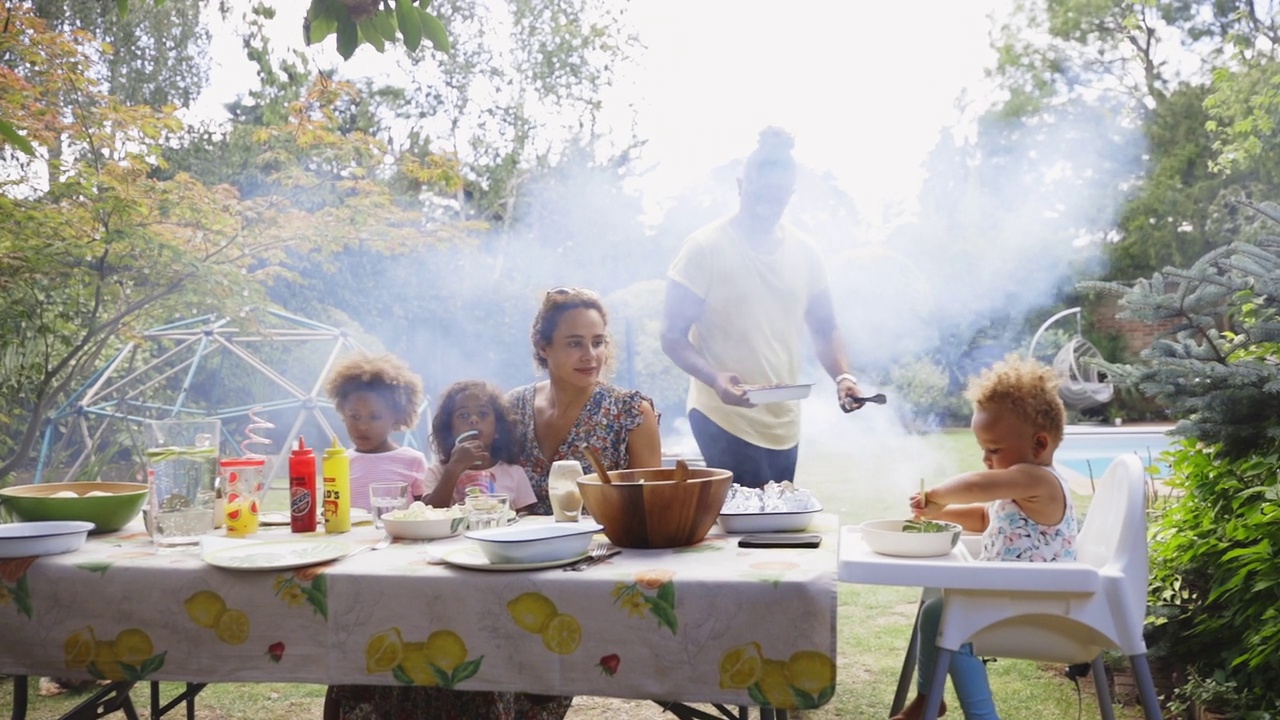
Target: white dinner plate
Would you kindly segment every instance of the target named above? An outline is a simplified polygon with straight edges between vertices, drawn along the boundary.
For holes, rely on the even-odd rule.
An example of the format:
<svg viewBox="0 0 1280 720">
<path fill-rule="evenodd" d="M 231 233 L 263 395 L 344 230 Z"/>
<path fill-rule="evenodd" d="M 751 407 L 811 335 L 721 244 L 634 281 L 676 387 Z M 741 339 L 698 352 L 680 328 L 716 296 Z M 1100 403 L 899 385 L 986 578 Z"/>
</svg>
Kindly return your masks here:
<svg viewBox="0 0 1280 720">
<path fill-rule="evenodd" d="M 262 526 L 285 526 L 290 525 L 291 521 L 289 513 L 281 511 L 269 511 L 260 513 L 259 521 Z M 373 523 L 373 517 L 370 511 L 359 508 L 352 508 L 350 514 L 350 521 L 353 524 Z M 321 521 L 318 526 L 318 529 L 324 525 Z"/>
<path fill-rule="evenodd" d="M 814 384 L 810 384 L 778 385 L 743 385 L 748 400 L 758 405 L 778 402 L 791 401 L 807 398 Z"/>
<path fill-rule="evenodd" d="M 492 563 L 484 555 L 477 546 L 467 546 L 450 551 L 441 556 L 441 560 L 452 565 L 472 569 L 490 571 L 522 571 L 552 568 L 570 564 L 586 558 L 589 554 L 583 553 L 573 557 L 551 561 L 535 563 Z"/>
<path fill-rule="evenodd" d="M 300 539 L 266 542 L 245 542 L 211 551 L 202 555 L 203 561 L 218 567 L 237 570 L 279 570 L 309 566 L 342 558 L 354 550 L 354 546 L 345 542 L 322 539 Z"/>
<path fill-rule="evenodd" d="M 290 516 L 288 512 L 274 511 L 261 512 L 259 518 L 261 526 L 285 526 L 290 525 Z"/>
</svg>

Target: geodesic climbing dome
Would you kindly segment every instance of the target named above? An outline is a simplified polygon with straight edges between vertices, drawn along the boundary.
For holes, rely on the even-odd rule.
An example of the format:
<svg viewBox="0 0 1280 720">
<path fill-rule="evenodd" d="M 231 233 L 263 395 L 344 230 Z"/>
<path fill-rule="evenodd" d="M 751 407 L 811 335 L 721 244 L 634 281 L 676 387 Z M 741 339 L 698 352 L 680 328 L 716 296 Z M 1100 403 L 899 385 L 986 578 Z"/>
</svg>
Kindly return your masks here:
<svg viewBox="0 0 1280 720">
<path fill-rule="evenodd" d="M 222 425 L 221 451 L 224 458 L 249 452 L 268 456 L 268 476 L 275 487 L 287 482 L 287 456 L 301 434 L 310 446 L 324 448 L 335 435 L 345 444 L 350 442 L 332 404 L 324 396 L 324 382 L 337 360 L 350 351 L 364 349 L 347 331 L 274 309 L 233 318 L 209 315 L 176 322 L 147 331 L 126 344 L 51 416 L 44 429 L 35 482 L 43 482 L 45 472 L 56 468 L 62 479 L 75 478 L 131 449 L 131 459 L 140 465 L 144 421 L 162 419 L 219 419 Z M 244 445 L 252 414 L 276 427 L 254 431 L 270 444 Z M 409 430 L 399 442 L 414 447 L 421 445 Z"/>
</svg>

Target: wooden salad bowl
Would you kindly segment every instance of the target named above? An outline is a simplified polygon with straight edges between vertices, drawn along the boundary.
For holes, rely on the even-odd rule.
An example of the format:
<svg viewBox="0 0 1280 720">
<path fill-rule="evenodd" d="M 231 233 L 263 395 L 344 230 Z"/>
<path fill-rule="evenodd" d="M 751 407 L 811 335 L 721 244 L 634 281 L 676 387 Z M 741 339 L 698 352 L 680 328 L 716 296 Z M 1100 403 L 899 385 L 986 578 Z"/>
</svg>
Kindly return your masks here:
<svg viewBox="0 0 1280 720">
<path fill-rule="evenodd" d="M 733 479 L 732 471 L 713 468 L 687 468 L 687 479 L 677 481 L 676 468 L 650 468 L 609 472 L 610 484 L 602 483 L 597 475 L 587 475 L 577 481 L 588 514 L 603 526 L 605 534 L 614 545 L 629 548 L 668 548 L 692 545 L 703 539 L 717 519 Z"/>
</svg>

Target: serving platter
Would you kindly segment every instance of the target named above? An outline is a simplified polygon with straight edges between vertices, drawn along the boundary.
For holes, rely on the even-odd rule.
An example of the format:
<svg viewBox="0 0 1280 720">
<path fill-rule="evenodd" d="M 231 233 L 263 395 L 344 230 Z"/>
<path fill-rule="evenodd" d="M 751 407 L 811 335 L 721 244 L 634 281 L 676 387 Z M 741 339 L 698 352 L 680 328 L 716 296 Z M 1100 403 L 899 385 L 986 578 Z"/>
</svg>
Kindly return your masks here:
<svg viewBox="0 0 1280 720">
<path fill-rule="evenodd" d="M 749 385 L 743 385 L 748 400 L 756 405 L 798 400 L 806 398 L 810 395 L 813 383 L 806 384 Z"/>
<path fill-rule="evenodd" d="M 468 546 L 455 549 L 442 555 L 440 559 L 451 565 L 471 569 L 487 571 L 526 571 L 553 568 L 571 564 L 587 558 L 589 553 L 584 553 L 568 558 L 536 563 L 492 563 L 483 554 L 478 547 Z"/>
<path fill-rule="evenodd" d="M 354 548 L 350 543 L 324 539 L 299 539 L 264 542 L 245 542 L 212 550 L 203 554 L 202 559 L 207 563 L 221 568 L 237 570 L 279 570 L 303 567 L 339 559 L 352 552 Z"/>
<path fill-rule="evenodd" d="M 805 510 L 793 511 L 722 513 L 718 516 L 718 522 L 725 533 L 732 533 L 799 532 L 807 529 L 815 517 L 822 511 L 822 506 L 815 503 L 815 506 Z"/>
</svg>

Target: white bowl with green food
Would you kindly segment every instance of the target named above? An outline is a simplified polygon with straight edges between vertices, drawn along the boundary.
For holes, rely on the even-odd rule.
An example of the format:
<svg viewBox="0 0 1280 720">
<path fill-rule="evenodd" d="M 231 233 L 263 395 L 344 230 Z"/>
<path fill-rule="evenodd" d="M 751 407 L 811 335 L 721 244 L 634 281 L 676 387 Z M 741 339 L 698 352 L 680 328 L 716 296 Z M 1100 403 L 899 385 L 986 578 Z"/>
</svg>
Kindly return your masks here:
<svg viewBox="0 0 1280 720">
<path fill-rule="evenodd" d="M 963 530 L 961 526 L 955 523 L 931 520 L 882 519 L 863 522 L 860 527 L 863 539 L 869 549 L 878 554 L 900 557 L 930 557 L 948 555 L 959 541 Z"/>
</svg>

